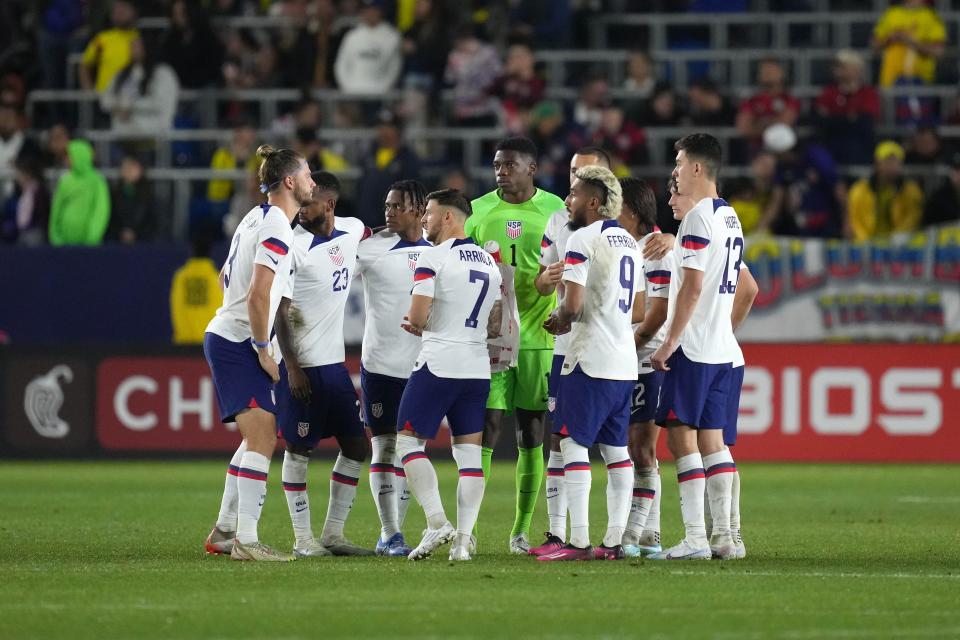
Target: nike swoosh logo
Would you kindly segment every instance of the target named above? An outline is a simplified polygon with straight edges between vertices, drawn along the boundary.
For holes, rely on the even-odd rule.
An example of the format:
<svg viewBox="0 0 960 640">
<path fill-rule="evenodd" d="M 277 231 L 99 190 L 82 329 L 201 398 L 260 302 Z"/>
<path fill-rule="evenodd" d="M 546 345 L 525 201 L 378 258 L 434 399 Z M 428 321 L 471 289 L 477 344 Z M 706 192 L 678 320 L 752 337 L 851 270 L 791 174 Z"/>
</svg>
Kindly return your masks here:
<svg viewBox="0 0 960 640">
<path fill-rule="evenodd" d="M 520 493 L 521 494 L 531 494 L 535 492 L 531 491 L 525 491 L 521 490 Z"/>
<path fill-rule="evenodd" d="M 662 286 L 660 287 L 655 287 L 652 289 L 654 292 L 669 288 L 667 287 L 669 286 Z"/>
<path fill-rule="evenodd" d="M 273 258 L 272 256 L 267 255 L 268 258 L 276 265 L 278 265 L 278 260 Z"/>
<path fill-rule="evenodd" d="M 558 495 L 556 494 L 552 495 L 548 495 L 547 498 L 548 500 L 554 498 L 558 497 Z"/>
<path fill-rule="evenodd" d="M 685 260 L 692 257 L 695 257 L 696 254 L 691 254 L 683 256 L 682 260 Z"/>
<path fill-rule="evenodd" d="M 388 495 L 394 493 L 394 491 L 392 490 L 388 490 L 384 491 L 380 491 L 378 494 L 379 496 Z"/>
<path fill-rule="evenodd" d="M 298 513 L 305 511 L 308 508 L 306 507 L 302 507 L 304 508 L 299 508 L 295 509 L 295 512 Z"/>
</svg>

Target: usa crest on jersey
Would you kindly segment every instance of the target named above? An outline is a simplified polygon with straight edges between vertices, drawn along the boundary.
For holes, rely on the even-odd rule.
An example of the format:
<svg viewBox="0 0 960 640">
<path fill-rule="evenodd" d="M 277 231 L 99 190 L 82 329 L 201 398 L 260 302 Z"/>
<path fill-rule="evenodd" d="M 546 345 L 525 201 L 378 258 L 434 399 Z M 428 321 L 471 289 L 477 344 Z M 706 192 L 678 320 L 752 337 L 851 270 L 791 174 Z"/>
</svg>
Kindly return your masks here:
<svg viewBox="0 0 960 640">
<path fill-rule="evenodd" d="M 419 252 L 408 252 L 408 267 L 411 271 L 415 271 L 417 262 L 419 257 Z"/>
<path fill-rule="evenodd" d="M 517 220 L 511 220 L 506 222 L 506 234 L 509 238 L 514 239 L 519 238 L 522 232 L 522 222 Z"/>
<path fill-rule="evenodd" d="M 344 263 L 344 256 L 339 246 L 327 248 L 327 250 L 330 258 L 334 265 L 338 266 L 342 266 Z"/>
<path fill-rule="evenodd" d="M 304 422 L 300 421 L 297 426 L 297 430 L 298 434 L 301 438 L 305 438 L 309 434 L 310 428 L 310 422 Z"/>
</svg>

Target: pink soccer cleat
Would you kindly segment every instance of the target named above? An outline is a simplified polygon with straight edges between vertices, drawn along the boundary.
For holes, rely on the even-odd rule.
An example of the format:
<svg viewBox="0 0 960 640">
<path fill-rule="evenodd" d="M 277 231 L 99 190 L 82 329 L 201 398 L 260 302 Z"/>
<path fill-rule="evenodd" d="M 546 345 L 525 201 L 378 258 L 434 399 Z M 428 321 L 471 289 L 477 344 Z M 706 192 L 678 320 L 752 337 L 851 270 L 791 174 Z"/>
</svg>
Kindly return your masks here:
<svg viewBox="0 0 960 640">
<path fill-rule="evenodd" d="M 542 544 L 529 550 L 527 554 L 534 556 L 542 556 L 559 550 L 563 548 L 565 543 L 559 537 L 554 535 L 549 532 L 545 532 L 546 541 Z"/>
<path fill-rule="evenodd" d="M 590 560 L 594 560 L 594 552 L 592 547 L 580 548 L 566 543 L 562 548 L 554 552 L 539 556 L 537 561 L 567 561 Z"/>
</svg>

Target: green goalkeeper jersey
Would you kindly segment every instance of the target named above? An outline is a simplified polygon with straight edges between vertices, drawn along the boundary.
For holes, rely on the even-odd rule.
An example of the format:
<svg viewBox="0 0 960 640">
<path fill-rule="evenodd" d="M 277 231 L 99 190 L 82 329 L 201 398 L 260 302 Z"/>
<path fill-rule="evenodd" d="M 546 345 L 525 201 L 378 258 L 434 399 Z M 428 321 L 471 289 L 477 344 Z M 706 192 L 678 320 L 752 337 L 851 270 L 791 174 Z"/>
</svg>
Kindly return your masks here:
<svg viewBox="0 0 960 640">
<path fill-rule="evenodd" d="M 489 240 L 498 242 L 503 262 L 516 268 L 514 281 L 517 306 L 520 318 L 520 349 L 552 349 L 554 344 L 553 336 L 541 327 L 556 305 L 555 295 L 541 296 L 533 284 L 539 271 L 541 243 L 547 223 L 553 213 L 564 207 L 563 200 L 550 193 L 537 188 L 533 198 L 521 204 L 511 204 L 501 199 L 499 189 L 472 201 L 472 214 L 466 222 L 465 230 L 481 247 Z"/>
</svg>

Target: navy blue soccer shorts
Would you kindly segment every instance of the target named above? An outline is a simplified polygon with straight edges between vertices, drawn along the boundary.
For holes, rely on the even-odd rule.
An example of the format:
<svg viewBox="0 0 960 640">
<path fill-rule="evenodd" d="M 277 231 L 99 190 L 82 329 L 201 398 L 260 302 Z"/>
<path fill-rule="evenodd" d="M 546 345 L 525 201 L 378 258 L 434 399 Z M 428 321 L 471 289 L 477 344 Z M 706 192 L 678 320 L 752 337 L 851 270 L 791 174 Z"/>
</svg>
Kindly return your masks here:
<svg viewBox="0 0 960 640">
<path fill-rule="evenodd" d="M 280 380 L 277 386 L 278 423 L 278 433 L 289 445 L 297 445 L 312 449 L 323 439 L 330 437 L 366 437 L 359 415 L 357 394 L 348 371 L 343 363 L 303 368 L 311 386 L 310 403 L 303 403 L 292 396 L 288 381 L 286 367 L 281 363 Z"/>
<path fill-rule="evenodd" d="M 236 415 L 249 408 L 260 408 L 273 414 L 277 413 L 274 385 L 270 377 L 260 366 L 258 356 L 249 339 L 241 342 L 234 342 L 216 334 L 207 332 L 204 337 L 204 353 L 210 367 L 219 407 L 222 423 L 234 422 Z"/>
<path fill-rule="evenodd" d="M 561 376 L 559 386 L 553 433 L 570 437 L 579 444 L 585 447 L 601 444 L 613 446 L 626 446 L 632 393 L 635 381 L 594 378 L 588 375 L 577 365 L 569 374 Z"/>
<path fill-rule="evenodd" d="M 695 362 L 686 357 L 680 347 L 667 362 L 670 369 L 665 374 L 661 389 L 659 405 L 655 417 L 656 423 L 661 426 L 672 420 L 676 420 L 685 425 L 699 429 L 723 429 L 728 422 L 731 363 L 711 364 Z"/>
<path fill-rule="evenodd" d="M 487 400 L 490 390 L 490 379 L 462 379 L 438 377 L 425 365 L 412 373 L 403 392 L 398 411 L 397 431 L 409 430 L 426 439 L 434 439 L 445 415 L 453 436 L 463 436 L 483 431 Z"/>
</svg>

